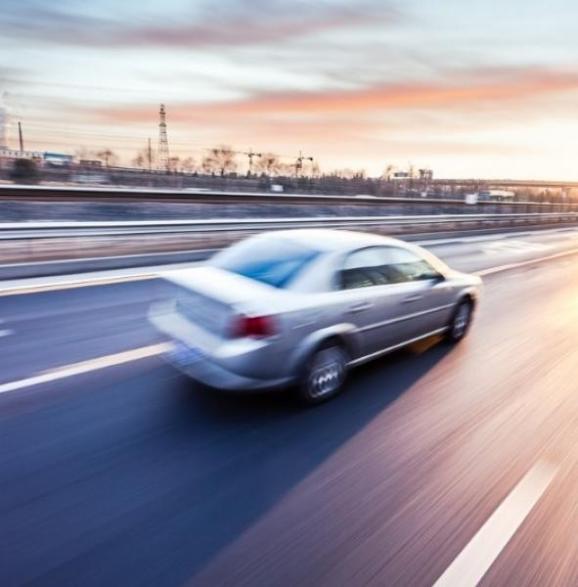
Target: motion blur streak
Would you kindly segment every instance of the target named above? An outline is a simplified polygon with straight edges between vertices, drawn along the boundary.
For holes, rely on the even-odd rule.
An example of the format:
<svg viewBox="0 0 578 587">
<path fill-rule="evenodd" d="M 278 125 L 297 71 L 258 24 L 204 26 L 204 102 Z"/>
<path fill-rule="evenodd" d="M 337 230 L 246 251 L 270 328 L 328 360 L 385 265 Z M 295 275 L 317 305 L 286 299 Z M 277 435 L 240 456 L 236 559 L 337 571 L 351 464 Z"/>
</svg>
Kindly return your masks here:
<svg viewBox="0 0 578 587">
<path fill-rule="evenodd" d="M 171 268 L 181 268 L 186 267 L 187 263 L 179 263 L 172 266 L 166 266 L 147 267 L 143 273 L 143 268 L 112 270 L 108 271 L 87 273 L 74 276 L 47 277 L 22 279 L 9 282 L 0 283 L 0 297 L 23 295 L 88 287 L 111 285 L 117 283 L 123 283 L 153 280 L 157 278 L 159 274 Z M 578 254 L 578 248 L 571 248 L 550 255 L 530 258 L 522 261 L 513 260 L 511 255 L 507 263 L 473 270 L 468 265 L 461 268 L 481 277 L 487 276 L 547 261 Z M 461 242 L 448 241 L 449 252 L 442 248 L 439 254 L 439 248 L 444 246 L 443 241 L 425 241 L 422 245 L 426 248 L 431 248 L 433 252 L 453 261 L 453 248 Z M 549 236 L 554 239 L 560 239 L 556 246 L 562 243 L 564 248 L 578 237 L 577 232 L 564 229 L 560 231 L 553 231 Z M 463 238 L 461 245 L 476 244 L 483 250 L 483 243 L 508 244 L 517 235 L 513 234 L 506 238 L 499 237 L 495 240 L 490 237 L 487 241 Z M 537 231 L 528 241 L 522 243 L 527 247 L 527 252 L 532 250 L 532 239 L 537 240 L 536 250 L 539 250 L 540 242 L 548 232 Z M 418 240 L 415 244 L 422 244 Z"/>
<path fill-rule="evenodd" d="M 573 249 L 571 250 L 562 252 L 538 258 L 539 259 L 532 259 L 525 261 L 492 267 L 478 271 L 476 274 L 482 277 L 499 273 L 513 269 L 525 267 L 534 264 L 557 259 L 578 254 L 578 249 Z"/>
<path fill-rule="evenodd" d="M 121 271 L 119 275 L 111 275 L 100 278 L 88 277 L 80 279 L 73 279 L 67 278 L 63 280 L 54 278 L 46 279 L 36 285 L 17 285 L 10 287 L 0 288 L 0 297 L 29 294 L 80 288 L 108 285 L 116 283 L 135 281 L 144 281 L 157 278 L 156 274 L 144 273 L 123 275 Z"/>
<path fill-rule="evenodd" d="M 535 465 L 503 502 L 457 558 L 435 584 L 434 587 L 475 587 L 530 512 L 550 484 L 556 472 L 556 468 L 546 463 L 540 463 Z"/>
<path fill-rule="evenodd" d="M 566 256 L 488 276 L 475 326 L 459 348 L 424 344 L 354 371 L 344 395 L 316 409 L 302 410 L 284 396 L 240 397 L 204 392 L 152 354 L 141 359 L 41 383 L 18 392 L 0 394 L 0 585 L 10 587 L 29 583 L 43 587 L 120 585 L 153 587 L 235 585 L 315 586 L 352 585 L 433 585 L 455 561 L 537 463 L 553 463 L 557 472 L 510 538 L 479 582 L 483 586 L 578 585 L 578 447 L 578 396 L 576 389 L 578 354 L 578 266 L 576 257 Z M 163 341 L 145 320 L 151 304 L 170 294 L 157 279 L 1 298 L 0 319 L 13 334 L 0 340 L 0 386 L 59 369 L 64 361 L 73 366 L 145 348 L 161 350 Z M 558 253 L 559 247 L 576 248 L 576 231 L 503 239 L 508 247 L 486 249 L 488 242 L 445 245 L 436 251 L 459 269 L 474 271 L 543 257 L 537 242 Z"/>
<path fill-rule="evenodd" d="M 111 355 L 100 357 L 79 363 L 64 366 L 60 368 L 25 379 L 11 382 L 0 385 L 0 393 L 5 393 L 42 384 L 47 383 L 97 370 L 120 365 L 131 362 L 159 355 L 169 350 L 170 344 L 160 344 Z"/>
</svg>

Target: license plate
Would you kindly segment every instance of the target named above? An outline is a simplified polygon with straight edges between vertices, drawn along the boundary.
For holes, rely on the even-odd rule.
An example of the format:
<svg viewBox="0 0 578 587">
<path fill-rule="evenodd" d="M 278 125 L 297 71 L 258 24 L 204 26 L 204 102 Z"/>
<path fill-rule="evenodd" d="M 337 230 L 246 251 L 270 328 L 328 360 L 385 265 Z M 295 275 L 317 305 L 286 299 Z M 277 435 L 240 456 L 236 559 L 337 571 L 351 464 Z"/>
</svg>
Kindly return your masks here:
<svg viewBox="0 0 578 587">
<path fill-rule="evenodd" d="M 188 347 L 184 345 L 178 344 L 174 349 L 172 353 L 172 357 L 176 362 L 180 364 L 187 365 L 195 363 L 201 361 L 203 357 L 202 353 L 197 349 L 193 347 Z"/>
</svg>

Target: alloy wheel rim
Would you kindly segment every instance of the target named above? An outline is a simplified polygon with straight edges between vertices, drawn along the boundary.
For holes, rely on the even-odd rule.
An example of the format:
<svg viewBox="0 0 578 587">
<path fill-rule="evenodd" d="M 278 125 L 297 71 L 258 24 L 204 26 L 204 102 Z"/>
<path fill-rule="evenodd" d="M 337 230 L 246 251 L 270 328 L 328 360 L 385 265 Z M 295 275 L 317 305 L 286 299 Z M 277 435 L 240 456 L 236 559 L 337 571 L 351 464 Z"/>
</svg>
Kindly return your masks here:
<svg viewBox="0 0 578 587">
<path fill-rule="evenodd" d="M 462 337 L 465 333 L 468 326 L 471 312 L 469 305 L 463 304 L 458 310 L 454 319 L 453 329 L 453 333 L 454 337 L 458 338 Z"/>
<path fill-rule="evenodd" d="M 319 352 L 315 355 L 314 362 L 311 369 L 309 379 L 309 385 L 310 395 L 314 398 L 320 398 L 336 391 L 340 386 L 344 378 L 345 368 L 343 355 L 340 349 L 336 348 L 330 348 Z"/>
</svg>

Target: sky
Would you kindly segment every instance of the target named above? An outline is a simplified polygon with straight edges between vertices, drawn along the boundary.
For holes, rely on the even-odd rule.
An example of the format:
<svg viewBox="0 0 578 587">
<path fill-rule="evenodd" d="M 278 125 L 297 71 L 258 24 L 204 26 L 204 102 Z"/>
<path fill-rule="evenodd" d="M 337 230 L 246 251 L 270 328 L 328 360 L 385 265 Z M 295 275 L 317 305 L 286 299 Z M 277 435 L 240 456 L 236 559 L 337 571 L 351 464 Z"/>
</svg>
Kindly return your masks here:
<svg viewBox="0 0 578 587">
<path fill-rule="evenodd" d="M 300 153 L 314 157 L 322 169 L 364 169 L 371 175 L 380 175 L 387 165 L 431 167 L 437 177 L 465 177 L 578 180 L 578 37 L 575 33 L 578 5 L 574 0 L 399 0 L 91 0 L 1 0 L 0 33 L 0 98 L 9 118 L 8 141 L 16 147 L 16 121 L 22 121 L 26 148 L 72 153 L 112 149 L 128 164 L 149 139 L 158 144 L 158 105 L 166 103 L 171 154 L 200 160 L 208 148 L 220 144 L 232 145 L 238 151 L 276 152 L 288 163 Z"/>
</svg>

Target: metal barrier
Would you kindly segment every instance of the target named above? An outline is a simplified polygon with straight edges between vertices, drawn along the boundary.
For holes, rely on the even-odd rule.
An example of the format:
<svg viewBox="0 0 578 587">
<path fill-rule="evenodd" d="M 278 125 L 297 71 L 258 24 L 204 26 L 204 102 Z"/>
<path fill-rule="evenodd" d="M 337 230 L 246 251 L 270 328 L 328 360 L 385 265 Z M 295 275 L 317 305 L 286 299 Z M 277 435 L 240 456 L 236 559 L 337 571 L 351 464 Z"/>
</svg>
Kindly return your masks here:
<svg viewBox="0 0 578 587">
<path fill-rule="evenodd" d="M 191 261 L 205 258 L 212 251 L 225 247 L 242 238 L 262 231 L 305 228 L 334 228 L 362 230 L 411 240 L 442 239 L 526 230 L 578 226 L 578 213 L 528 214 L 478 214 L 357 217 L 245 219 L 170 221 L 149 221 L 55 222 L 0 223 L 0 280 L 156 264 Z"/>
<path fill-rule="evenodd" d="M 474 205 L 466 204 L 463 197 L 450 197 L 446 198 L 411 196 L 400 197 L 361 195 L 299 194 L 262 192 L 244 193 L 225 191 L 205 191 L 193 189 L 171 189 L 91 187 L 42 185 L 38 186 L 16 185 L 0 185 L 0 200 L 21 201 L 29 201 L 120 202 L 135 202 L 217 204 L 257 204 L 262 203 L 284 205 L 336 205 L 373 208 L 396 206 L 424 208 L 431 207 L 456 207 L 465 213 L 475 210 L 491 210 L 496 212 L 514 209 L 539 212 L 546 211 L 558 212 L 567 211 L 578 211 L 578 204 L 563 202 L 557 203 L 480 201 Z"/>
<path fill-rule="evenodd" d="M 429 228 L 437 230 L 448 230 L 472 227 L 473 228 L 512 227 L 574 224 L 578 223 L 578 212 L 573 212 L 560 213 L 436 215 L 393 216 L 364 216 L 305 218 L 185 220 L 145 221 L 51 222 L 0 223 L 0 240 L 41 239 L 76 237 L 112 237 L 116 236 L 203 233 L 244 232 L 305 228 L 389 228 L 396 232 L 402 229 L 413 228 Z"/>
</svg>

